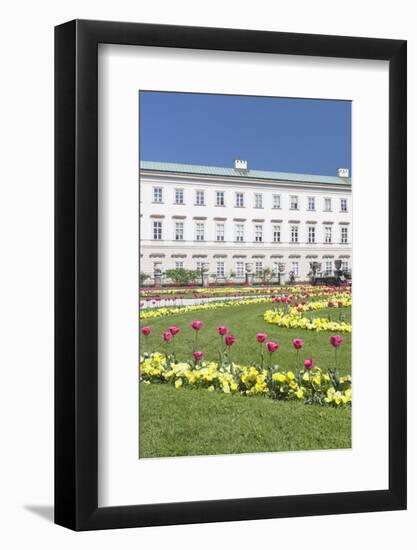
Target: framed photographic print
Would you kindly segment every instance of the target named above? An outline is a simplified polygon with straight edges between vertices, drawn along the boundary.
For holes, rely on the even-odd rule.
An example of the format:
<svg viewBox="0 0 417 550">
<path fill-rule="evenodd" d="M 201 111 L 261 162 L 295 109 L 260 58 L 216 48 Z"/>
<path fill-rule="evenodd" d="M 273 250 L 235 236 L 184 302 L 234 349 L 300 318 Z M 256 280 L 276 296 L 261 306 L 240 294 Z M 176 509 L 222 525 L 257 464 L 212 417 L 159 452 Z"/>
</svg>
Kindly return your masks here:
<svg viewBox="0 0 417 550">
<path fill-rule="evenodd" d="M 93 21 L 71 21 L 55 28 L 56 279 L 55 444 L 55 523 L 76 530 L 83 530 L 405 509 L 406 501 L 406 41 Z"/>
</svg>

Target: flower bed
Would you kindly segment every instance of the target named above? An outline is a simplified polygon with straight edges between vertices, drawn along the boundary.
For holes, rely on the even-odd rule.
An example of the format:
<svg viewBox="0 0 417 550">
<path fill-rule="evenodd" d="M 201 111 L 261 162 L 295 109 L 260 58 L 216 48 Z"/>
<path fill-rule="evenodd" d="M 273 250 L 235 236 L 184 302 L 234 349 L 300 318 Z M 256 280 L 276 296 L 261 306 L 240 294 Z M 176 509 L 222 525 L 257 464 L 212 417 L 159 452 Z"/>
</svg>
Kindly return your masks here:
<svg viewBox="0 0 417 550">
<path fill-rule="evenodd" d="M 140 378 L 143 383 L 171 383 L 178 389 L 185 386 L 204 389 L 210 392 L 218 391 L 227 394 L 240 394 L 246 396 L 262 395 L 273 399 L 301 401 L 307 404 L 316 404 L 335 407 L 350 406 L 352 401 L 351 376 L 339 377 L 336 371 L 323 372 L 320 368 L 309 363 L 304 369 L 283 371 L 277 366 L 270 368 L 263 368 L 255 366 L 243 366 L 232 363 L 228 365 L 221 365 L 217 362 L 209 362 L 198 360 L 188 363 L 184 362 L 176 363 L 166 354 L 155 352 L 149 356 L 145 354 L 140 359 Z"/>
<path fill-rule="evenodd" d="M 310 311 L 316 311 L 322 309 L 351 307 L 351 298 L 350 294 L 343 293 L 335 296 L 334 301 L 319 301 L 309 302 L 286 308 L 277 308 L 273 310 L 267 310 L 264 314 L 264 320 L 269 323 L 286 328 L 296 328 L 315 331 L 333 331 L 338 332 L 351 333 L 352 329 L 352 325 L 341 319 L 337 321 L 326 318 L 309 318 L 303 314 Z"/>
</svg>

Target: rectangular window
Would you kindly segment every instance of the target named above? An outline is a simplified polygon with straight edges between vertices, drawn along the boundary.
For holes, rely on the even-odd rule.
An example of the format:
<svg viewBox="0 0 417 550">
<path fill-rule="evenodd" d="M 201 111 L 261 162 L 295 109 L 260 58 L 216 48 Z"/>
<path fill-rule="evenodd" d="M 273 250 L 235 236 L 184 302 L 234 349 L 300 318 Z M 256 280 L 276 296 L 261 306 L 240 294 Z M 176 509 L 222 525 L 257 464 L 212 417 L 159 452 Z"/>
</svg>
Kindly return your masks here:
<svg viewBox="0 0 417 550">
<path fill-rule="evenodd" d="M 325 226 L 324 230 L 325 232 L 325 243 L 327 244 L 331 244 L 332 242 L 332 227 L 330 226 Z"/>
<path fill-rule="evenodd" d="M 224 277 L 225 275 L 225 266 L 224 262 L 221 261 L 216 263 L 216 275 L 219 277 Z"/>
<path fill-rule="evenodd" d="M 216 205 L 219 206 L 223 206 L 225 205 L 225 201 L 224 192 L 222 191 L 217 191 L 216 194 Z"/>
<path fill-rule="evenodd" d="M 347 244 L 348 242 L 348 227 L 344 226 L 342 226 L 341 229 L 341 244 Z"/>
<path fill-rule="evenodd" d="M 204 223 L 198 222 L 195 227 L 196 231 L 196 240 L 199 241 L 204 241 Z"/>
<path fill-rule="evenodd" d="M 235 206 L 238 207 L 244 207 L 244 193 L 242 192 L 236 192 L 236 202 Z"/>
<path fill-rule="evenodd" d="M 262 242 L 263 238 L 263 229 L 262 225 L 255 225 L 255 242 Z"/>
<path fill-rule="evenodd" d="M 341 212 L 347 212 L 347 199 L 342 198 L 340 201 L 340 208 Z"/>
<path fill-rule="evenodd" d="M 184 267 L 184 262 L 182 261 L 176 261 L 175 264 L 175 269 L 183 269 Z"/>
<path fill-rule="evenodd" d="M 196 191 L 195 198 L 195 204 L 198 205 L 204 205 L 205 201 L 204 191 Z"/>
<path fill-rule="evenodd" d="M 325 263 L 325 273 L 328 277 L 329 276 L 332 274 L 332 261 L 327 260 Z"/>
<path fill-rule="evenodd" d="M 261 276 L 263 272 L 263 262 L 261 261 L 256 261 L 255 264 L 255 273 L 257 276 Z"/>
<path fill-rule="evenodd" d="M 154 221 L 153 224 L 153 239 L 156 240 L 161 240 L 162 238 L 162 222 L 160 221 Z"/>
<path fill-rule="evenodd" d="M 223 223 L 217 223 L 216 226 L 216 240 L 219 241 L 224 241 L 225 229 L 225 227 Z"/>
<path fill-rule="evenodd" d="M 315 209 L 315 197 L 308 197 L 308 210 L 310 211 L 314 211 Z"/>
<path fill-rule="evenodd" d="M 293 261 L 291 264 L 291 269 L 293 272 L 295 277 L 299 275 L 299 265 L 298 261 Z"/>
<path fill-rule="evenodd" d="M 184 190 L 182 189 L 175 189 L 175 204 L 184 204 Z"/>
<path fill-rule="evenodd" d="M 196 271 L 199 273 L 201 273 L 203 269 L 204 265 L 205 264 L 201 261 L 197 261 L 196 264 Z"/>
<path fill-rule="evenodd" d="M 324 211 L 329 212 L 330 212 L 332 208 L 331 205 L 331 198 L 325 198 L 324 201 Z"/>
<path fill-rule="evenodd" d="M 274 225 L 273 228 L 273 242 L 277 243 L 281 242 L 281 229 L 280 225 Z"/>
<path fill-rule="evenodd" d="M 280 209 L 281 207 L 281 196 L 278 194 L 274 194 L 273 197 L 273 209 Z"/>
<path fill-rule="evenodd" d="M 235 238 L 236 242 L 244 242 L 244 224 L 240 224 L 240 223 L 235 225 Z"/>
<path fill-rule="evenodd" d="M 183 240 L 184 236 L 184 223 L 182 222 L 175 222 L 175 240 Z"/>
<path fill-rule="evenodd" d="M 298 210 L 298 196 L 291 196 L 290 199 L 290 209 L 293 210 Z"/>
<path fill-rule="evenodd" d="M 242 261 L 236 261 L 236 277 L 241 278 L 245 277 L 244 276 L 244 262 Z"/>
<path fill-rule="evenodd" d="M 308 243 L 310 244 L 314 244 L 315 242 L 315 226 L 309 226 L 308 229 Z"/>
<path fill-rule="evenodd" d="M 162 203 L 163 201 L 162 187 L 154 187 L 153 190 L 153 202 L 156 203 Z"/>
<path fill-rule="evenodd" d="M 257 208 L 263 208 L 263 201 L 262 194 L 260 193 L 255 193 L 255 202 L 254 207 Z"/>
<path fill-rule="evenodd" d="M 294 243 L 298 243 L 298 225 L 292 225 L 291 228 L 291 242 Z"/>
<path fill-rule="evenodd" d="M 342 261 L 342 263 L 341 267 L 342 271 L 348 271 L 349 269 L 348 261 L 347 260 L 343 260 L 345 261 Z"/>
</svg>

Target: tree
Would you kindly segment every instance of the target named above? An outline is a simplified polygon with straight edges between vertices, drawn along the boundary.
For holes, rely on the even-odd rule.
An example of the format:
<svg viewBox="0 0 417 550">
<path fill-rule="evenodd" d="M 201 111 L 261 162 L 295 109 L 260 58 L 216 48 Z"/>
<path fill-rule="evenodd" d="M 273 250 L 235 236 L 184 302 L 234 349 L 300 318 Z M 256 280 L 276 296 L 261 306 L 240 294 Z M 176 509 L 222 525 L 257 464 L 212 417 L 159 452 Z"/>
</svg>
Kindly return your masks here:
<svg viewBox="0 0 417 550">
<path fill-rule="evenodd" d="M 198 273 L 195 271 L 182 268 L 176 269 L 169 269 L 165 272 L 165 276 L 170 279 L 173 283 L 184 286 L 189 284 L 193 282 L 197 279 Z"/>
<path fill-rule="evenodd" d="M 140 286 L 143 286 L 146 280 L 149 279 L 149 275 L 141 271 L 140 274 L 139 278 Z"/>
</svg>

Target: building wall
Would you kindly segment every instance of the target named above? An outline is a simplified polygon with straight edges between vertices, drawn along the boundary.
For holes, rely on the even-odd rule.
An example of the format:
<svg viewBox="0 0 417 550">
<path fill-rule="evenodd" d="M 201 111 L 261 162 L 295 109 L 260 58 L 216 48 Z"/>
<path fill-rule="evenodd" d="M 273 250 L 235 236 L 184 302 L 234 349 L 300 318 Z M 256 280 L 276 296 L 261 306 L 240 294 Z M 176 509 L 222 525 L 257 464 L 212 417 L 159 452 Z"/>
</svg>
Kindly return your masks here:
<svg viewBox="0 0 417 550">
<path fill-rule="evenodd" d="M 298 280 L 306 279 L 312 260 L 321 262 L 323 271 L 330 261 L 334 270 L 334 260 L 340 258 L 351 270 L 351 184 L 319 184 L 253 179 L 249 176 L 232 178 L 228 177 L 165 173 L 142 170 L 140 178 L 140 233 L 141 271 L 152 275 L 155 261 L 161 262 L 163 271 L 180 265 L 187 269 L 196 269 L 198 262 L 207 262 L 210 275 L 216 273 L 219 262 L 224 262 L 225 276 L 237 271 L 236 262 L 252 263 L 254 271 L 258 262 L 262 262 L 262 268 L 276 269 L 277 262 L 285 262 L 287 275 L 293 268 L 293 262 L 298 262 Z M 204 223 L 204 241 L 196 240 L 196 223 Z M 244 225 L 244 239 L 242 243 L 236 240 L 236 224 Z M 183 240 L 175 240 L 175 226 L 177 222 L 183 224 Z M 154 222 L 160 223 L 162 229 L 161 240 L 154 240 Z M 178 188 L 183 190 L 183 204 L 175 204 L 175 193 Z M 162 203 L 154 201 L 154 188 L 162 188 Z M 291 226 L 298 227 L 298 243 L 291 242 Z M 216 229 L 217 224 L 224 225 L 224 240 L 219 241 Z M 236 206 L 236 192 L 244 193 L 244 203 L 242 207 Z M 204 192 L 204 205 L 196 204 L 196 190 Z M 216 192 L 224 192 L 224 205 L 218 207 Z M 256 242 L 256 226 L 262 226 L 262 242 Z M 280 226 L 280 242 L 274 242 L 274 226 Z M 262 194 L 262 207 L 255 207 L 255 193 Z M 331 228 L 332 243 L 325 243 L 326 227 Z M 291 196 L 298 196 L 298 209 L 291 209 Z M 315 243 L 309 243 L 309 227 L 314 227 Z M 347 243 L 341 243 L 342 227 L 347 229 Z M 273 195 L 280 195 L 280 208 L 275 208 Z M 325 211 L 325 198 L 331 199 L 331 211 Z M 315 209 L 309 210 L 309 197 L 314 197 Z M 341 198 L 346 200 L 346 212 L 341 210 Z"/>
</svg>

